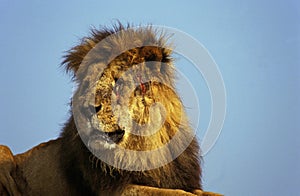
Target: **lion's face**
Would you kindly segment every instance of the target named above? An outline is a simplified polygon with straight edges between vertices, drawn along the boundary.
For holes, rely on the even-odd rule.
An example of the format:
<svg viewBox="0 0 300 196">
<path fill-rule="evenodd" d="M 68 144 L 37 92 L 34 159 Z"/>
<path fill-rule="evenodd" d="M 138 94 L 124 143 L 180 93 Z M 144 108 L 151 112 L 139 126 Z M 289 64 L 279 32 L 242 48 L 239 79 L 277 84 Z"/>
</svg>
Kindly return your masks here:
<svg viewBox="0 0 300 196">
<path fill-rule="evenodd" d="M 106 159 L 111 164 L 120 168 L 133 169 L 126 167 L 140 161 L 138 170 L 142 170 L 152 164 L 152 168 L 157 167 L 158 159 L 165 159 L 160 165 L 168 162 L 182 152 L 184 148 L 188 143 L 190 136 L 188 124 L 184 114 L 182 103 L 175 90 L 174 83 L 174 67 L 170 58 L 170 49 L 165 46 L 162 38 L 156 38 L 155 33 L 150 29 L 136 31 L 130 29 L 128 33 L 121 33 L 112 38 L 106 39 L 108 32 L 95 32 L 94 36 L 88 39 L 80 45 L 73 48 L 66 57 L 67 69 L 74 71 L 78 84 L 78 88 L 72 101 L 72 110 L 78 131 L 83 140 L 90 150 L 97 155 L 103 156 L 99 159 Z M 174 136 L 178 131 L 182 134 L 169 145 Z M 138 152 L 153 151 L 158 151 L 151 155 Z M 126 163 L 122 161 L 124 157 L 129 157 Z M 165 145 L 168 149 L 161 149 Z"/>
<path fill-rule="evenodd" d="M 103 71 L 96 82 L 86 81 L 82 83 L 88 83 L 93 87 L 81 94 L 85 95 L 83 105 L 85 112 L 87 120 L 90 124 L 90 130 L 84 134 L 88 134 L 88 146 L 94 150 L 113 149 L 118 145 L 126 149 L 141 150 L 149 150 L 164 145 L 171 138 L 174 133 L 170 130 L 168 131 L 162 127 L 172 125 L 163 125 L 168 115 L 170 124 L 172 121 L 165 107 L 167 106 L 171 110 L 177 109 L 181 106 L 179 100 L 171 86 L 165 84 L 171 82 L 164 80 L 164 76 L 160 72 L 162 67 L 167 66 L 154 61 L 146 62 L 144 56 L 137 56 L 143 50 L 153 50 L 153 48 L 139 48 L 128 51 L 114 59 Z M 84 80 L 90 80 L 89 76 Z M 158 47 L 156 52 L 160 50 Z M 174 103 L 171 102 L 174 98 Z"/>
</svg>

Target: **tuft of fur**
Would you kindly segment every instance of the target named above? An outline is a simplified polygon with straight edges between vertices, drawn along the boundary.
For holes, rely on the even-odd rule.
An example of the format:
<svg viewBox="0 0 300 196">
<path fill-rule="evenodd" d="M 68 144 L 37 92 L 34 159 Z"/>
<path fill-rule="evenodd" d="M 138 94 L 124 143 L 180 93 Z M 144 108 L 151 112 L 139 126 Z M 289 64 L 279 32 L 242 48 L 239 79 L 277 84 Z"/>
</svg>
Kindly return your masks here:
<svg viewBox="0 0 300 196">
<path fill-rule="evenodd" d="M 142 29 L 136 29 L 118 24 L 111 29 L 103 28 L 99 30 L 93 29 L 90 36 L 83 39 L 79 45 L 72 48 L 65 57 L 63 64 L 68 72 L 72 72 L 75 80 L 78 84 L 78 88 L 74 95 L 73 104 L 72 112 L 79 113 L 78 117 L 72 115 L 61 133 L 62 143 L 60 159 L 62 169 L 67 177 L 69 183 L 78 193 L 93 195 L 98 195 L 105 191 L 110 195 L 130 184 L 144 185 L 162 188 L 181 189 L 191 192 L 196 189 L 201 189 L 201 172 L 199 156 L 199 146 L 195 138 L 191 142 L 187 139 L 193 136 L 193 132 L 190 127 L 181 101 L 175 90 L 174 81 L 175 72 L 171 56 L 171 48 L 167 46 L 165 37 L 150 26 Z M 95 131 L 107 134 L 120 130 L 124 131 L 124 135 L 117 145 L 132 151 L 129 158 L 122 150 L 116 149 L 111 145 L 109 149 L 104 146 L 89 140 L 93 135 Z M 156 150 L 164 146 L 168 149 L 155 154 L 151 157 L 141 159 L 138 152 L 143 151 Z M 155 165 L 157 161 L 163 161 L 173 157 L 175 159 L 171 162 L 158 168 L 146 169 Z M 144 130 L 143 135 L 138 135 L 131 133 L 139 129 L 136 128 L 147 124 L 151 126 Z M 93 154 L 90 150 L 110 161 L 113 165 L 106 163 Z M 134 166 L 139 165 L 138 171 L 132 171 L 120 169 Z M 156 133 L 146 133 L 150 130 L 157 129 L 156 124 L 161 124 Z M 178 157 L 174 157 L 176 153 L 186 146 L 187 147 Z M 116 116 L 114 111 L 125 115 L 129 114 L 130 118 L 125 118 L 121 115 Z M 157 103 L 161 104 L 165 109 L 151 107 Z M 90 142 L 88 147 L 84 144 L 85 140 Z M 90 112 L 91 106 L 95 111 Z M 174 143 L 169 143 L 174 139 Z M 175 137 L 179 133 L 179 137 Z"/>
</svg>

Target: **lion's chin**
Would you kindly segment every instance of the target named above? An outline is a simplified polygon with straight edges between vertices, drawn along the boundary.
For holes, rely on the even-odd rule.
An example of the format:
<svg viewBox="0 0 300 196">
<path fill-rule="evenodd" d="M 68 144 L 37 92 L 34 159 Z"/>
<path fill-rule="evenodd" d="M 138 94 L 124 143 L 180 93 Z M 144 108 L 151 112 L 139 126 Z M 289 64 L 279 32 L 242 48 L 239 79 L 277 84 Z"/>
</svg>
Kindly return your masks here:
<svg viewBox="0 0 300 196">
<path fill-rule="evenodd" d="M 116 148 L 116 144 L 115 143 L 107 142 L 109 141 L 97 140 L 89 140 L 88 143 L 88 147 L 93 150 L 97 151 L 102 150 L 111 150 Z"/>
</svg>

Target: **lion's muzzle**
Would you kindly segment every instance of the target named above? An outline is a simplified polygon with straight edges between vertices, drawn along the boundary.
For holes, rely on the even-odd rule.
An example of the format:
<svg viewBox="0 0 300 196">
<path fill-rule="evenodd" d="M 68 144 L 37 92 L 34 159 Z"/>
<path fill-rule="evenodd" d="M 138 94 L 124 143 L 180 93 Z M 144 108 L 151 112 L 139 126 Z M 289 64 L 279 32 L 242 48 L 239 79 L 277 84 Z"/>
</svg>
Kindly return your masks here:
<svg viewBox="0 0 300 196">
<path fill-rule="evenodd" d="M 121 129 L 118 129 L 113 132 L 105 132 L 97 130 L 92 131 L 92 132 L 88 140 L 88 145 L 90 148 L 99 150 L 104 149 L 111 149 L 115 148 L 116 144 L 117 144 L 122 140 L 125 133 L 125 131 Z"/>
</svg>

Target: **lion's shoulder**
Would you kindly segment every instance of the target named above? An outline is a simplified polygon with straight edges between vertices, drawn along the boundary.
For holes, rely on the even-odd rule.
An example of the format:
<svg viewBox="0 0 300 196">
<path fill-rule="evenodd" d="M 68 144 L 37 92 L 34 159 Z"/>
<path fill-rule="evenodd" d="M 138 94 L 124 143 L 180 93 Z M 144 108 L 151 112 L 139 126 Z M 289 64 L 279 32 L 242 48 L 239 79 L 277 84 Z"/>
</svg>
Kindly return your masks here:
<svg viewBox="0 0 300 196">
<path fill-rule="evenodd" d="M 59 146 L 61 141 L 59 140 L 61 140 L 59 137 L 58 139 L 50 140 L 46 142 L 41 143 L 34 147 L 23 153 L 17 154 L 16 157 L 20 156 L 25 157 L 31 156 L 31 154 L 36 153 L 38 153 L 38 151 L 45 150 L 47 150 L 53 147 Z"/>
<path fill-rule="evenodd" d="M 23 153 L 15 155 L 14 158 L 18 168 L 17 172 L 17 176 L 21 176 L 19 179 L 23 181 L 16 180 L 18 185 L 22 187 L 22 191 L 29 195 L 59 195 L 62 193 L 66 193 L 66 195 L 74 195 L 72 190 L 69 186 L 60 163 L 61 149 L 61 144 L 62 142 L 60 138 L 42 143 Z M 26 185 L 24 187 L 24 180 Z"/>
</svg>

